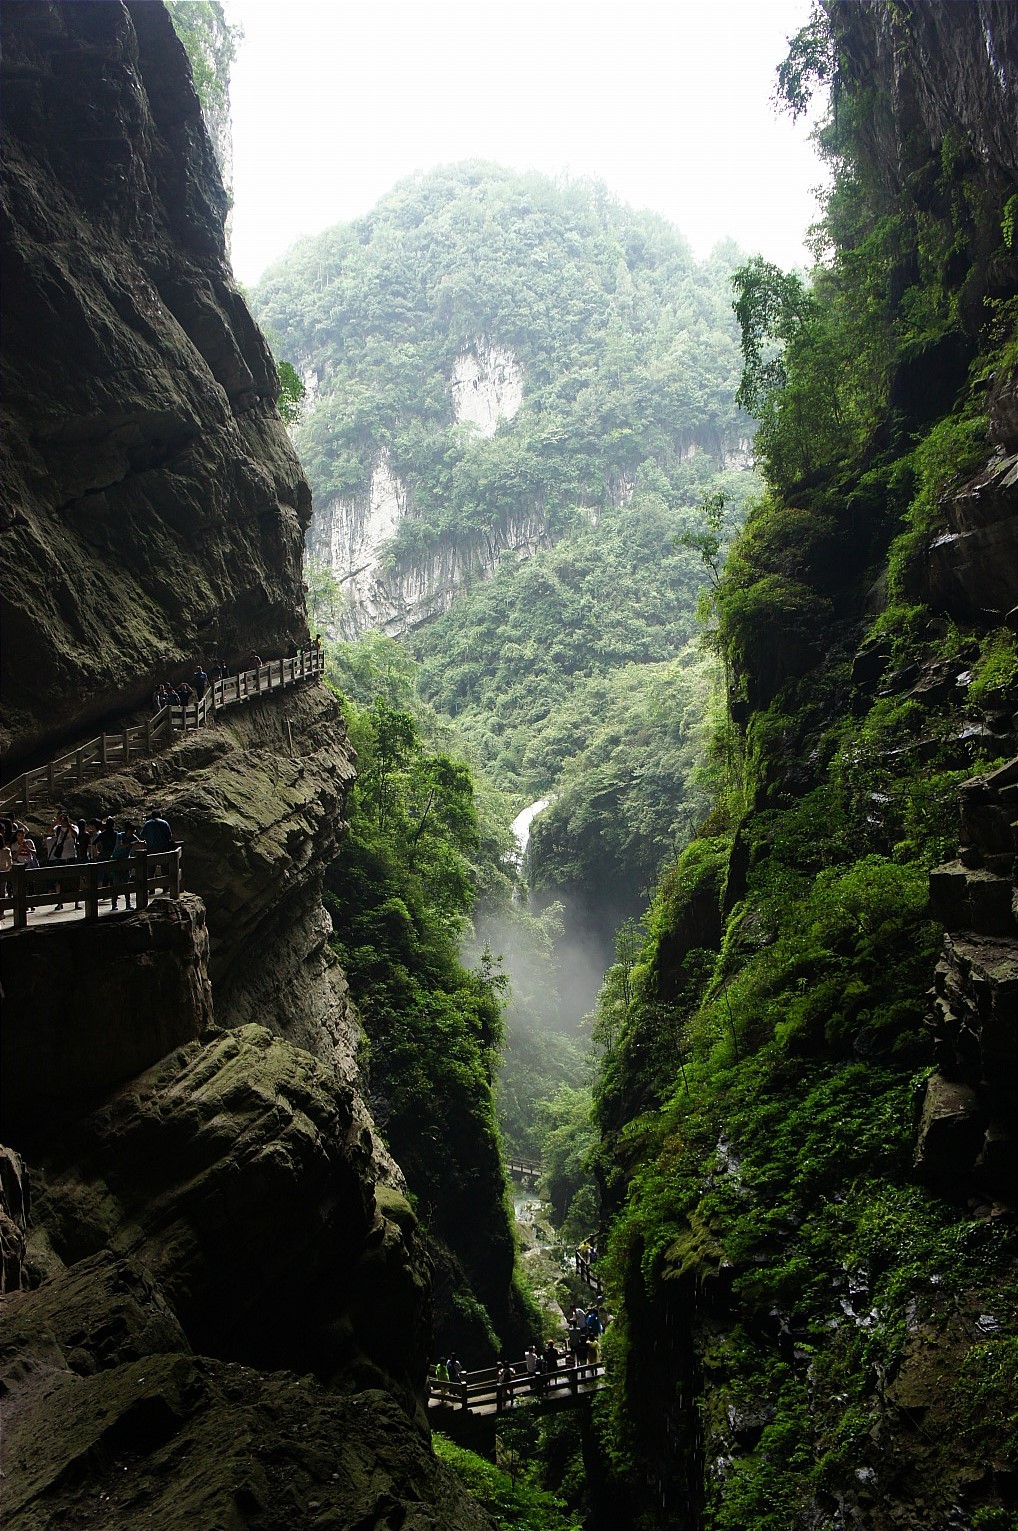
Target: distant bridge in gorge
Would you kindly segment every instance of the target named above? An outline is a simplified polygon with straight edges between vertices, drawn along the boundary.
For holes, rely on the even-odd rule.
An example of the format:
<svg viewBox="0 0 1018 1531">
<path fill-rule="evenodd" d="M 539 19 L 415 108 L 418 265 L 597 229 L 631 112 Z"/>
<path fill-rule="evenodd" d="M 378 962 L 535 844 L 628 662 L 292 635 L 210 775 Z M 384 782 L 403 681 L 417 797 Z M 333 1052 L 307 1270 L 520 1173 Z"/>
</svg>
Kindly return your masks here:
<svg viewBox="0 0 1018 1531">
<path fill-rule="evenodd" d="M 536 1189 L 540 1178 L 541 1170 L 541 1164 L 536 1161 L 515 1157 L 507 1161 L 505 1167 L 509 1175 L 527 1188 Z"/>
</svg>

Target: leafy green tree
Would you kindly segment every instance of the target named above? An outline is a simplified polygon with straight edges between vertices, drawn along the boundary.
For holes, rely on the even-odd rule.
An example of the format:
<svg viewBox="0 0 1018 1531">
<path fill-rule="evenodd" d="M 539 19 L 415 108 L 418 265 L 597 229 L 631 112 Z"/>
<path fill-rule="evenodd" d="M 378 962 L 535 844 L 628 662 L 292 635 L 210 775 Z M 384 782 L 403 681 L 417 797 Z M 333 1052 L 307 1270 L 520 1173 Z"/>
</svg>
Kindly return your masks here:
<svg viewBox="0 0 1018 1531">
<path fill-rule="evenodd" d="M 291 363 L 284 360 L 277 360 L 276 364 L 280 385 L 280 392 L 277 401 L 277 408 L 284 424 L 289 428 L 296 426 L 301 421 L 307 388 Z"/>
<path fill-rule="evenodd" d="M 331 567 L 311 560 L 306 560 L 304 567 L 304 585 L 309 619 L 313 631 L 320 634 L 328 634 L 336 628 L 346 603 L 342 588 Z"/>
</svg>

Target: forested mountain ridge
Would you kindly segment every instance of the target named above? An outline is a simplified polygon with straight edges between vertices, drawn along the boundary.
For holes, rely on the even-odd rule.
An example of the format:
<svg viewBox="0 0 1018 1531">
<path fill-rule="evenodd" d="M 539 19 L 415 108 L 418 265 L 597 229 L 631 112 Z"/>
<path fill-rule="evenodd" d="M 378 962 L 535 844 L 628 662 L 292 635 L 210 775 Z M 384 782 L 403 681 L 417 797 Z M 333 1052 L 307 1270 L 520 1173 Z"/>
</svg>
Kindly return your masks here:
<svg viewBox="0 0 1018 1531">
<path fill-rule="evenodd" d="M 599 184 L 554 182 L 478 162 L 433 171 L 396 187 L 366 218 L 301 242 L 263 278 L 253 298 L 259 318 L 282 352 L 300 366 L 313 393 L 296 441 L 316 496 L 310 554 L 335 569 L 351 600 L 341 625 L 348 634 L 370 625 L 400 632 L 447 608 L 456 588 L 492 573 L 504 551 L 526 555 L 555 541 L 568 527 L 630 502 L 641 465 L 654 462 L 671 494 L 688 494 L 711 470 L 744 459 L 749 422 L 733 402 L 739 360 L 726 280 L 739 255 L 725 246 L 699 265 L 679 234 L 660 218 L 618 205 Z"/>
<path fill-rule="evenodd" d="M 754 260 L 737 277 L 746 364 L 740 397 L 757 412 L 768 490 L 734 544 L 714 598 L 714 635 L 727 664 L 730 723 L 718 733 L 728 781 L 713 813 L 656 892 L 642 948 L 611 972 L 600 1005 L 604 1054 L 595 1100 L 602 1141 L 598 1170 L 611 1235 L 607 1273 L 619 1316 L 609 1339 L 614 1384 L 601 1435 L 623 1493 L 594 1523 L 719 1530 L 1014 1525 L 1016 1428 L 1015 1062 L 1018 943 L 1015 902 L 1018 399 L 1015 122 L 1018 67 L 1013 7 L 997 4 L 877 4 L 822 0 L 779 71 L 779 93 L 794 111 L 822 84 L 833 105 L 820 137 L 834 172 L 811 283 Z"/>
<path fill-rule="evenodd" d="M 565 937 L 586 943 L 585 969 L 603 971 L 618 922 L 637 913 L 665 858 L 684 842 L 705 798 L 691 778 L 713 679 L 691 643 L 704 567 L 690 540 L 702 530 L 704 494 L 720 496 L 724 538 L 738 525 L 757 478 L 748 470 L 750 421 L 734 400 L 740 364 L 729 282 L 740 253 L 729 244 L 697 263 L 681 235 L 660 218 L 623 207 L 595 183 L 558 183 L 483 163 L 444 168 L 400 185 L 360 222 L 301 242 L 261 281 L 255 305 L 278 349 L 303 369 L 312 396 L 294 438 L 316 493 L 309 556 L 339 580 L 340 601 L 325 623 L 350 634 L 369 624 L 404 634 L 420 663 L 419 694 L 441 714 L 455 719 L 464 750 L 503 792 L 555 800 L 536 828 L 530 868 L 542 899 L 567 902 Z M 591 976 L 579 988 L 564 979 L 560 1007 L 571 1024 L 593 1001 Z"/>
</svg>

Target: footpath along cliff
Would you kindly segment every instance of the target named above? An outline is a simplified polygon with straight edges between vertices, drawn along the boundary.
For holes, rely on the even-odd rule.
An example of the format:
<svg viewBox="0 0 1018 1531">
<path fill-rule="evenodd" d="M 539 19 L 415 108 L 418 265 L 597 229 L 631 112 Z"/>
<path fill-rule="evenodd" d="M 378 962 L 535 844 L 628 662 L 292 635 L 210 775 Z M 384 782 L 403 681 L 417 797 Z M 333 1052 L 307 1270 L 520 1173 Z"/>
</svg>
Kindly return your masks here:
<svg viewBox="0 0 1018 1531">
<path fill-rule="evenodd" d="M 13 1528 L 388 1526 L 478 1529 L 490 1523 L 430 1453 L 421 1396 L 430 1343 L 431 1265 L 399 1172 L 380 1139 L 358 1090 L 359 1029 L 329 943 L 321 886 L 344 833 L 343 805 L 355 769 L 336 702 L 322 686 L 305 684 L 237 709 L 158 755 L 80 789 L 74 807 L 139 814 L 156 793 L 185 845 L 187 894 L 135 915 L 4 932 L 5 1030 L 23 1045 L 5 1083 L 6 1150 L 0 1151 L 5 1523 Z M 271 356 L 232 281 L 222 241 L 226 201 L 182 49 L 161 3 L 3 6 L 4 355 L 2 497 L 6 775 L 146 704 L 155 682 L 204 658 L 279 654 L 306 638 L 300 562 L 311 497 L 274 407 L 278 388 Z"/>
</svg>

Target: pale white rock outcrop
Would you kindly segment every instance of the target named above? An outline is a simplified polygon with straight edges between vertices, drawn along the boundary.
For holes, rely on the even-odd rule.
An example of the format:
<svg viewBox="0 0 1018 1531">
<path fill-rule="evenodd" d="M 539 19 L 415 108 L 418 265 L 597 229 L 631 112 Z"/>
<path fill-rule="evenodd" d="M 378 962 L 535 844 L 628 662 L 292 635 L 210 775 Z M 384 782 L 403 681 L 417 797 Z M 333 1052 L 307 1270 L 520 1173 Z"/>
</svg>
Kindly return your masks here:
<svg viewBox="0 0 1018 1531">
<path fill-rule="evenodd" d="M 307 551 L 311 562 L 330 568 L 352 598 L 356 589 L 373 577 L 383 556 L 385 546 L 393 536 L 407 508 L 407 492 L 392 469 L 387 456 L 383 451 L 376 462 L 367 494 L 335 498 L 322 507 L 316 507 L 307 535 Z"/>
<path fill-rule="evenodd" d="M 460 355 L 454 363 L 451 385 L 454 418 L 457 424 L 468 423 L 475 425 L 483 436 L 492 437 L 500 421 L 514 418 L 523 401 L 523 373 L 521 365 L 510 349 L 478 339 L 472 349 Z"/>
<path fill-rule="evenodd" d="M 493 530 L 455 543 L 444 543 L 408 568 L 395 568 L 385 554 L 402 518 L 413 513 L 407 489 L 394 472 L 386 454 L 382 452 L 375 465 L 367 494 L 337 498 L 316 506 L 306 542 L 309 561 L 333 570 L 345 598 L 333 636 L 350 638 L 369 630 L 380 630 L 392 636 L 401 635 L 449 608 L 457 590 L 471 582 L 490 578 L 505 554 L 523 559 L 551 543 L 543 515 L 537 511 L 508 518 Z"/>
</svg>

